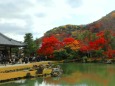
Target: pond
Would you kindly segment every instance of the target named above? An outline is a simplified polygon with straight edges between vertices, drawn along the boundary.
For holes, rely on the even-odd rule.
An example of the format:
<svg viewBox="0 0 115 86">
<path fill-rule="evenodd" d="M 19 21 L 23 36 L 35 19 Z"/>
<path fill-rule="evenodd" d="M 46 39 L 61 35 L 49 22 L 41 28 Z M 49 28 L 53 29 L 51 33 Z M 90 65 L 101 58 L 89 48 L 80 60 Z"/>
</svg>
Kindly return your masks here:
<svg viewBox="0 0 115 86">
<path fill-rule="evenodd" d="M 49 77 L 39 78 L 41 77 L 35 78 L 22 80 L 14 81 L 6 83 L 1 83 L 0 86 L 66 86 L 64 85 L 69 86 L 115 86 L 115 65 L 113 64 L 94 64 L 86 63 L 88 64 L 82 63 L 83 64 L 77 63 L 63 63 L 65 64 L 60 64 L 63 70 L 63 75 L 60 77 Z"/>
</svg>

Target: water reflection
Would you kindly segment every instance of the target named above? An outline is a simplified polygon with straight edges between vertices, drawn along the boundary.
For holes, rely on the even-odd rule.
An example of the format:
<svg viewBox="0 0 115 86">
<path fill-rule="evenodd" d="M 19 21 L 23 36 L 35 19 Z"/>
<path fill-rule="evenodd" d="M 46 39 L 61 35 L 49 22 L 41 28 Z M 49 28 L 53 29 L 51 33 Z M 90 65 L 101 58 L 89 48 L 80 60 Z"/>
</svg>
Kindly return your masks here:
<svg viewBox="0 0 115 86">
<path fill-rule="evenodd" d="M 107 64 L 83 64 L 71 63 L 68 63 L 64 64 L 60 64 L 64 72 L 62 76 L 60 77 L 48 77 L 40 78 L 40 77 L 32 79 L 20 80 L 21 81 L 9 82 L 4 84 L 0 84 L 0 86 L 8 86 L 6 85 L 11 86 L 61 86 L 65 85 L 72 86 L 70 85 L 74 86 L 72 85 L 79 86 L 115 86 L 114 82 L 115 80 L 115 66 L 110 64 L 111 65 Z"/>
</svg>

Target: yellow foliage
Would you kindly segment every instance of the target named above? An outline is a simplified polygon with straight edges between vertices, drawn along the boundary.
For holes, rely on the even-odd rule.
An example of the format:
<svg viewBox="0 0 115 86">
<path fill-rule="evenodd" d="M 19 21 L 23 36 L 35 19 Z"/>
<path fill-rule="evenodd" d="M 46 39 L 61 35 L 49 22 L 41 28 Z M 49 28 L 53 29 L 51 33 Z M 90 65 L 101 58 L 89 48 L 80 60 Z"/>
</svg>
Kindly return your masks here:
<svg viewBox="0 0 115 86">
<path fill-rule="evenodd" d="M 80 48 L 80 44 L 78 40 L 76 40 L 74 41 L 68 45 L 71 49 L 76 51 L 77 50 Z"/>
<path fill-rule="evenodd" d="M 78 31 L 73 31 L 72 34 L 72 36 L 76 36 L 77 32 Z"/>
</svg>

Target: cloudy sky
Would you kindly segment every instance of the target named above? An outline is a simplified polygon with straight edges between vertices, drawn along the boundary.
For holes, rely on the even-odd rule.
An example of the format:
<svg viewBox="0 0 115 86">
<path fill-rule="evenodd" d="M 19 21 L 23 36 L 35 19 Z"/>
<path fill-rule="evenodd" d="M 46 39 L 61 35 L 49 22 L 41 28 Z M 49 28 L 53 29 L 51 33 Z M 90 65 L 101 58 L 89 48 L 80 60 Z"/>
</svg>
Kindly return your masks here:
<svg viewBox="0 0 115 86">
<path fill-rule="evenodd" d="M 104 16 L 115 9 L 115 0 L 0 0 L 0 32 L 8 36 L 9 37 L 19 41 L 23 41 L 24 40 L 23 38 L 26 32 L 27 33 L 32 33 L 34 38 L 35 39 L 41 37 L 47 31 L 55 27 L 62 26 L 60 25 L 73 24 L 78 25 L 83 24 L 87 24 L 97 20 Z"/>
</svg>

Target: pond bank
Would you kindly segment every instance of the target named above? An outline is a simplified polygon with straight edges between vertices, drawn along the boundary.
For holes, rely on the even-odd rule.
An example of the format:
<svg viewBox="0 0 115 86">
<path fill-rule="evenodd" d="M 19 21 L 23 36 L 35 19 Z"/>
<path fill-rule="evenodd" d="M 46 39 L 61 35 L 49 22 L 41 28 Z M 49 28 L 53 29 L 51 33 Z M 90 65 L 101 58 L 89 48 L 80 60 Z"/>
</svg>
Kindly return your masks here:
<svg viewBox="0 0 115 86">
<path fill-rule="evenodd" d="M 47 65 L 48 65 L 49 62 L 52 63 L 56 63 L 56 61 L 42 61 L 43 62 L 39 62 L 24 64 L 20 64 L 10 65 L 4 66 L 0 66 L 0 82 L 5 82 L 15 80 L 24 78 L 28 77 L 32 77 L 41 76 L 43 75 L 43 73 L 41 74 L 36 74 L 37 70 L 33 69 L 34 66 Z M 44 72 L 44 74 L 47 74 L 51 72 L 51 69 L 49 69 L 42 72 Z"/>
<path fill-rule="evenodd" d="M 69 59 L 61 61 L 60 62 L 66 63 L 71 62 L 84 63 L 98 63 L 111 64 L 115 63 L 115 59 L 109 59 L 97 58 L 88 58 L 84 59 L 80 58 L 82 59 L 73 59 L 69 60 Z"/>
</svg>

